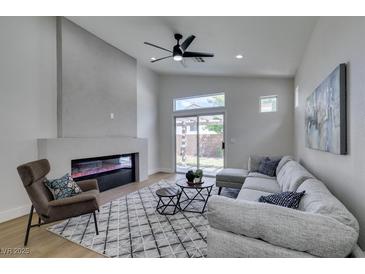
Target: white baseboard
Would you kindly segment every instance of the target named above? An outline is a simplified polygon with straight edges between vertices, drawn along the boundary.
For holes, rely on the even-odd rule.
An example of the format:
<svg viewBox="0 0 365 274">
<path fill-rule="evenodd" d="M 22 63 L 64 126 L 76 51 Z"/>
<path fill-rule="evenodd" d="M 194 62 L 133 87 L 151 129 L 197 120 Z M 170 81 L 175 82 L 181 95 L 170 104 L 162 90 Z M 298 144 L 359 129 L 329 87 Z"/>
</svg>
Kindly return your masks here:
<svg viewBox="0 0 365 274">
<path fill-rule="evenodd" d="M 148 174 L 149 176 L 154 174 L 160 172 L 160 169 L 158 168 L 150 170 L 149 169 Z"/>
<path fill-rule="evenodd" d="M 158 172 L 171 173 L 175 173 L 174 170 L 167 168 L 160 168 Z"/>
<path fill-rule="evenodd" d="M 175 172 L 171 169 L 165 168 L 155 168 L 157 169 L 153 169 L 148 172 L 148 175 L 152 175 L 156 173 L 162 172 L 167 173 L 173 173 Z"/>
<path fill-rule="evenodd" d="M 30 209 L 30 205 L 26 205 L 15 208 L 7 210 L 0 212 L 0 223 L 1 223 L 17 218 L 25 215 L 29 213 Z"/>
</svg>

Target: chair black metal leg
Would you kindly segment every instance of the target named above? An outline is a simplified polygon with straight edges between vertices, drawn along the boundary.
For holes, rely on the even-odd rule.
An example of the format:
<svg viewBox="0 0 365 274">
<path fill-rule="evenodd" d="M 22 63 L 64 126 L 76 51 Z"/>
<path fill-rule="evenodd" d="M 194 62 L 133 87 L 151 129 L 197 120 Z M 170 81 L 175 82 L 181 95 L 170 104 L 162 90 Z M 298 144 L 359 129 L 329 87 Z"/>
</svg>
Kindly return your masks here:
<svg viewBox="0 0 365 274">
<path fill-rule="evenodd" d="M 42 218 L 38 217 L 38 225 L 40 228 L 41 224 L 41 219 Z"/>
<path fill-rule="evenodd" d="M 219 196 L 221 194 L 222 188 L 223 187 L 219 187 L 218 194 Z"/>
<path fill-rule="evenodd" d="M 97 223 L 96 214 L 97 213 L 93 212 L 94 220 L 95 227 L 96 233 L 96 235 L 99 235 L 98 227 Z"/>
<path fill-rule="evenodd" d="M 34 208 L 32 204 L 29 215 L 27 228 L 25 237 L 24 246 L 27 246 L 29 236 L 31 225 Z"/>
</svg>

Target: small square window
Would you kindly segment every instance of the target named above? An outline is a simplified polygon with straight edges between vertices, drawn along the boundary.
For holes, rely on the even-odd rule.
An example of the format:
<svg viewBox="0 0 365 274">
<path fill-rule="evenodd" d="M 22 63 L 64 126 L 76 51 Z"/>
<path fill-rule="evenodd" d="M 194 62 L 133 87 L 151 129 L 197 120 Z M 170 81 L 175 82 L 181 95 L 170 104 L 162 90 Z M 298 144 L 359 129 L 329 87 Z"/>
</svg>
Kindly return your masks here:
<svg viewBox="0 0 365 274">
<path fill-rule="evenodd" d="M 273 96 L 261 96 L 260 99 L 260 112 L 264 113 L 267 112 L 276 112 L 277 110 L 277 96 L 275 95 Z"/>
</svg>

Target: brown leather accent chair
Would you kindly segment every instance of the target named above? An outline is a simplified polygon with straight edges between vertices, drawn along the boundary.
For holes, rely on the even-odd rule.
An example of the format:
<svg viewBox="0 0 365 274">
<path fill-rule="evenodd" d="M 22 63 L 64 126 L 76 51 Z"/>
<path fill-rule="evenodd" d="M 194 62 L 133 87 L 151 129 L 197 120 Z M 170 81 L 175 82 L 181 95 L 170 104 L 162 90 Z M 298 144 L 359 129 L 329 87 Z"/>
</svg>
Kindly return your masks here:
<svg viewBox="0 0 365 274">
<path fill-rule="evenodd" d="M 89 214 L 93 213 L 96 233 L 98 236 L 98 229 L 95 211 L 99 209 L 98 199 L 99 197 L 99 188 L 96 180 L 88 180 L 76 182 L 83 192 L 75 196 L 57 200 L 54 200 L 52 193 L 50 191 L 45 185 L 46 176 L 50 170 L 50 165 L 48 159 L 43 159 L 24 164 L 17 167 L 18 172 L 32 204 L 29 216 L 27 228 L 25 237 L 24 246 L 27 245 L 30 229 L 31 227 L 38 226 L 65 219 L 78 216 L 85 214 Z M 34 208 L 38 216 L 38 224 L 34 225 L 31 225 Z"/>
</svg>

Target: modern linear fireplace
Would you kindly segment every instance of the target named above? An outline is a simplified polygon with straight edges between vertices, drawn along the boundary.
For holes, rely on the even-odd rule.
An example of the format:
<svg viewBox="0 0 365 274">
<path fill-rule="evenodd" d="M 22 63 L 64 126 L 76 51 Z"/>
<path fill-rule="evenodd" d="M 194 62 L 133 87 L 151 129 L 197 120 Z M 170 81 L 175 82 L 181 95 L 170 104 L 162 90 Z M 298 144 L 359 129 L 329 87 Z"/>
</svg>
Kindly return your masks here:
<svg viewBox="0 0 365 274">
<path fill-rule="evenodd" d="M 123 154 L 90 158 L 78 159 L 71 160 L 71 175 L 75 181 L 79 181 L 89 179 L 97 179 L 100 191 L 104 191 L 112 188 L 136 181 L 136 162 L 138 159 L 138 153 L 133 153 L 131 154 Z"/>
</svg>

